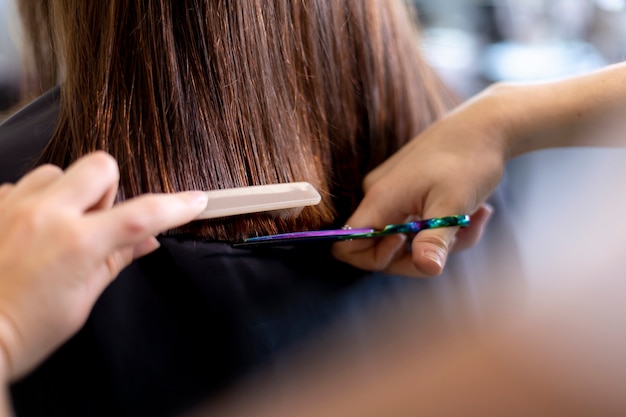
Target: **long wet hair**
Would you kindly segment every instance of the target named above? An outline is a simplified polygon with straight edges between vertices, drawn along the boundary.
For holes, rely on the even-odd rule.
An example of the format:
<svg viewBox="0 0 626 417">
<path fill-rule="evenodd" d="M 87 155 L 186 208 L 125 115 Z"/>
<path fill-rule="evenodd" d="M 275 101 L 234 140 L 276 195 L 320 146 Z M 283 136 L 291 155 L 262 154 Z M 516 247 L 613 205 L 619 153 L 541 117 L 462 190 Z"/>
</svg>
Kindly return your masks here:
<svg viewBox="0 0 626 417">
<path fill-rule="evenodd" d="M 455 100 L 425 61 L 420 49 L 416 12 L 404 0 L 122 0 L 98 1 L 58 0 L 26 0 L 19 3 L 29 46 L 31 87 L 42 90 L 60 84 L 60 113 L 55 133 L 36 163 L 50 162 L 64 167 L 91 150 L 106 150 L 117 159 L 121 172 L 119 201 L 147 192 L 170 192 L 194 189 L 212 189 L 305 180 L 317 187 L 323 198 L 319 205 L 303 209 L 299 216 L 264 214 L 196 222 L 175 231 L 217 240 L 235 241 L 250 235 L 342 225 L 359 202 L 364 175 L 449 109 Z"/>
</svg>

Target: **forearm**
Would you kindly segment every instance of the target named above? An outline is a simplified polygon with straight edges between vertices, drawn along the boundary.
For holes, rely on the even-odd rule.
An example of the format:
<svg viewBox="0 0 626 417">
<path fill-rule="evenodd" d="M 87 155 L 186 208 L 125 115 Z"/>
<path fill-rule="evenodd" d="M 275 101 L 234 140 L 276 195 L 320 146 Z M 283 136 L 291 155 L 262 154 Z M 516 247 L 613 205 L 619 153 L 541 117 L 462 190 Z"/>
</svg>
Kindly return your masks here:
<svg viewBox="0 0 626 417">
<path fill-rule="evenodd" d="M 626 64 L 616 64 L 587 74 L 551 82 L 532 84 L 519 84 L 497 83 L 485 90 L 475 101 L 482 105 L 485 122 L 498 124 L 502 130 L 503 145 L 508 159 L 533 151 L 547 148 L 576 146 L 626 146 Z"/>
</svg>

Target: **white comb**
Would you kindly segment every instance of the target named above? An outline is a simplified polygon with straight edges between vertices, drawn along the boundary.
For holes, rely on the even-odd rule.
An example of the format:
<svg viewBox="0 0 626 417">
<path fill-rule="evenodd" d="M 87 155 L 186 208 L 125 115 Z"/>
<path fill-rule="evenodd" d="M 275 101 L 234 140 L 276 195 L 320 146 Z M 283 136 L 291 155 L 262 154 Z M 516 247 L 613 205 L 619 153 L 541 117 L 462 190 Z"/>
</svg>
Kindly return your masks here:
<svg viewBox="0 0 626 417">
<path fill-rule="evenodd" d="M 308 182 L 292 182 L 286 183 L 252 186 L 206 191 L 209 198 L 205 210 L 198 215 L 195 220 L 206 219 L 252 213 L 295 208 L 318 204 L 321 200 L 321 196 L 315 188 Z"/>
</svg>

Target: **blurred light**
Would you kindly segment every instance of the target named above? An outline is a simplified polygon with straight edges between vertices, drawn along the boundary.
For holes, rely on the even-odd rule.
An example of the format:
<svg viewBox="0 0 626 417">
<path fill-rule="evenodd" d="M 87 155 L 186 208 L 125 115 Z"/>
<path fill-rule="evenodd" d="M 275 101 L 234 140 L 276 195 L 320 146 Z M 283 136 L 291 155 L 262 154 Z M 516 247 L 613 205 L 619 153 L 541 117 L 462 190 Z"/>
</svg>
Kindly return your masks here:
<svg viewBox="0 0 626 417">
<path fill-rule="evenodd" d="M 492 81 L 510 81 L 521 82 L 545 80 L 578 74 L 598 68 L 606 64 L 604 60 L 591 44 L 583 42 L 547 42 L 533 43 L 506 41 L 491 45 L 485 51 L 483 60 L 482 71 L 485 77 Z"/>
<path fill-rule="evenodd" d="M 478 44 L 474 36 L 464 31 L 450 28 L 438 27 L 440 28 L 432 28 L 424 31 L 423 48 L 426 57 L 433 66 L 441 68 L 453 68 L 455 69 L 466 68 L 474 64 L 478 50 Z"/>
<path fill-rule="evenodd" d="M 597 7 L 603 10 L 610 12 L 620 12 L 626 10 L 626 1 L 622 0 L 594 0 Z"/>
</svg>

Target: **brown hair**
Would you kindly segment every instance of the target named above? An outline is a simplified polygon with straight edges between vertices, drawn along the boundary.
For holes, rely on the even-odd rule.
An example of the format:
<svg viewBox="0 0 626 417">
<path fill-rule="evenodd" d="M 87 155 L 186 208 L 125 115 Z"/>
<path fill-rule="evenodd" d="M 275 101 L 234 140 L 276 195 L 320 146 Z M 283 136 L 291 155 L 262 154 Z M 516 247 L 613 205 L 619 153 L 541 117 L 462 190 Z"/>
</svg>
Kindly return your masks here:
<svg viewBox="0 0 626 417">
<path fill-rule="evenodd" d="M 65 166 L 86 153 L 101 148 L 116 156 L 121 172 L 119 200 L 147 192 L 169 192 L 192 189 L 213 189 L 292 181 L 309 181 L 321 191 L 322 204 L 304 209 L 299 217 L 260 215 L 196 222 L 182 231 L 217 240 L 237 240 L 256 232 L 261 234 L 341 225 L 360 201 L 362 177 L 449 108 L 453 101 L 420 53 L 416 18 L 403 0 L 297 0 L 289 1 L 213 0 L 119 0 L 101 1 L 43 0 L 22 5 L 23 17 L 36 45 L 34 64 L 62 79 L 59 120 L 54 136 L 38 160 Z"/>
</svg>

